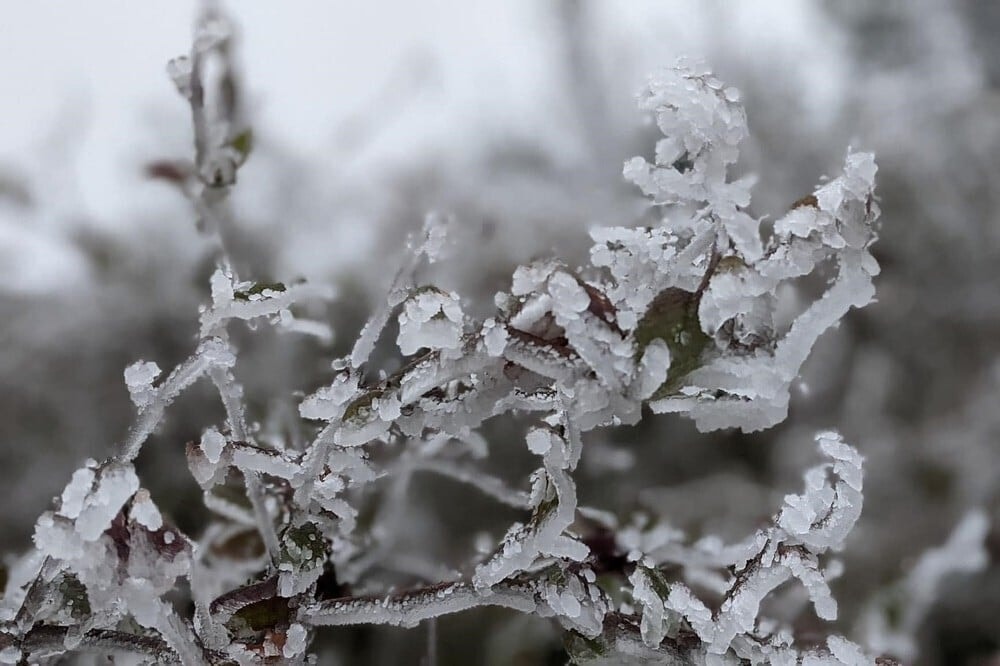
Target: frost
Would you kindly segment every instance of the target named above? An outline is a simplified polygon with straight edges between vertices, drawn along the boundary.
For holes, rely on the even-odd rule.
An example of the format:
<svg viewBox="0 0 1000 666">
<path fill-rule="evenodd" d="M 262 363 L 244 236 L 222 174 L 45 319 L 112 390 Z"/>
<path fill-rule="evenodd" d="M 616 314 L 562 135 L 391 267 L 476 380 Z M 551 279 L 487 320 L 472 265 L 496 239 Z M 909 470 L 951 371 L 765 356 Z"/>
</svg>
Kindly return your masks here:
<svg viewBox="0 0 1000 666">
<path fill-rule="evenodd" d="M 548 452 L 551 447 L 552 441 L 552 437 L 548 431 L 540 429 L 530 431 L 526 438 L 527 445 L 530 451 L 537 455 L 543 455 Z"/>
<path fill-rule="evenodd" d="M 657 338 L 647 345 L 639 365 L 637 385 L 639 398 L 646 399 L 653 395 L 659 387 L 663 385 L 667 378 L 671 363 L 669 346 L 661 339 Z"/>
<path fill-rule="evenodd" d="M 847 666 L 867 666 L 872 662 L 864 653 L 859 646 L 839 636 L 832 636 L 826 641 L 832 655 L 837 661 L 837 663 Z"/>
<path fill-rule="evenodd" d="M 83 508 L 84 502 L 92 488 L 95 477 L 94 467 L 96 467 L 96 462 L 90 460 L 86 466 L 75 471 L 70 482 L 63 491 L 61 506 L 59 512 L 63 516 L 74 519 L 79 516 Z"/>
<path fill-rule="evenodd" d="M 211 280 L 213 301 L 211 307 L 204 309 L 201 315 L 201 337 L 206 338 L 218 335 L 231 320 L 250 321 L 261 317 L 290 329 L 315 335 L 327 341 L 332 339 L 332 331 L 323 323 L 298 320 L 290 314 L 289 308 L 296 303 L 309 300 L 331 300 L 337 293 L 329 286 L 300 283 L 289 285 L 281 283 L 244 282 L 238 281 L 233 273 L 225 267 L 219 267 L 213 275 Z"/>
<path fill-rule="evenodd" d="M 210 428 L 203 433 L 201 440 L 201 448 L 209 462 L 214 465 L 218 463 L 226 444 L 225 439 L 216 429 Z"/>
<path fill-rule="evenodd" d="M 482 336 L 487 353 L 491 356 L 500 357 L 505 350 L 509 336 L 505 328 L 497 323 L 494 319 L 490 318 L 485 321 L 483 325 Z"/>
<path fill-rule="evenodd" d="M 94 489 L 90 491 L 84 499 L 82 507 L 76 520 L 76 530 L 85 541 L 95 541 L 110 525 L 112 520 L 126 502 L 139 488 L 139 481 L 131 464 L 112 464 L 101 469 Z"/>
<path fill-rule="evenodd" d="M 553 300 L 571 316 L 582 312 L 587 309 L 590 304 L 590 298 L 582 286 L 565 272 L 558 272 L 550 279 L 549 288 Z"/>
<path fill-rule="evenodd" d="M 805 471 L 805 493 L 787 496 L 770 529 L 760 531 L 742 543 L 727 547 L 712 539 L 703 539 L 690 548 L 683 545 L 680 533 L 662 526 L 643 532 L 634 529 L 623 534 L 623 542 L 645 556 L 629 579 L 633 587 L 633 597 L 642 612 L 641 635 L 647 646 L 657 646 L 682 617 L 700 637 L 710 654 L 724 655 L 732 651 L 741 658 L 754 659 L 764 654 L 795 654 L 779 642 L 747 642 L 741 637 L 752 634 L 758 625 L 761 603 L 772 591 L 790 579 L 797 579 L 805 588 L 820 619 L 836 620 L 837 606 L 830 593 L 829 581 L 839 573 L 837 567 L 820 568 L 818 556 L 841 547 L 845 536 L 856 521 L 861 510 L 862 462 L 860 455 L 834 432 L 820 432 L 816 437 L 817 446 L 831 461 Z M 720 608 L 714 613 L 681 582 L 668 584 L 655 567 L 657 563 L 679 564 L 690 571 L 690 577 L 711 581 L 702 568 L 734 567 L 735 577 L 719 586 L 724 598 Z M 849 643 L 834 641 L 837 659 L 850 654 Z"/>
<path fill-rule="evenodd" d="M 334 361 L 323 385 L 280 406 L 248 409 L 233 326 L 269 325 L 332 340 L 327 324 L 298 317 L 300 302 L 332 299 L 334 290 L 317 284 L 242 280 L 227 257 L 226 238 L 234 217 L 227 200 L 251 145 L 231 61 L 233 30 L 218 10 L 209 6 L 200 20 L 191 54 L 169 66 L 177 87 L 190 103 L 195 137 L 194 164 L 184 188 L 219 256 L 193 353 L 163 378 L 156 363 L 138 361 L 125 370 L 125 382 L 138 414 L 115 456 L 100 465 L 92 461 L 73 474 L 57 505 L 35 523 L 35 552 L 13 576 L 2 610 L 18 646 L 27 645 L 33 627 L 65 627 L 51 655 L 71 650 L 123 648 L 144 658 L 196 663 L 282 659 L 302 663 L 316 626 L 373 623 L 412 627 L 427 619 L 491 604 L 551 619 L 562 628 L 572 656 L 657 663 L 681 653 L 697 663 L 862 663 L 864 652 L 836 636 L 824 648 L 800 653 L 788 628 L 760 615 L 762 603 L 785 582 L 798 581 L 822 620 L 838 614 L 828 583 L 842 571 L 827 555 L 841 548 L 863 508 L 862 457 L 832 431 L 815 439 L 826 461 L 806 471 L 804 491 L 787 496 L 770 526 L 733 545 L 707 534 L 689 546 L 683 532 L 669 525 L 579 506 L 575 474 L 581 462 L 619 471 L 640 460 L 640 446 L 609 453 L 599 429 L 639 423 L 646 409 L 689 415 L 700 429 L 771 427 L 785 418 L 791 387 L 818 336 L 873 298 L 876 166 L 871 154 L 848 153 L 843 171 L 778 220 L 767 237 L 749 211 L 752 178 L 729 178 L 748 128 L 739 94 L 698 65 L 681 64 L 651 79 L 638 100 L 662 133 L 652 163 L 637 157 L 625 163 L 624 175 L 647 195 L 660 218 L 653 226 L 592 229 L 589 266 L 571 267 L 554 258 L 519 266 L 485 318 L 467 314 L 459 293 L 417 283 L 427 265 L 446 260 L 451 219 L 429 214 L 421 233 L 412 236 L 383 301 L 362 328 L 349 355 Z M 207 377 L 225 415 L 186 447 L 187 463 L 211 515 L 197 543 L 172 526 L 141 487 L 132 463 L 180 394 Z M 409 491 L 414 475 L 444 477 L 520 513 L 499 541 L 480 533 L 466 561 L 443 564 L 409 547 L 408 532 L 423 529 Z M 963 524 L 943 550 L 922 560 L 907 588 L 914 610 L 927 606 L 944 571 L 983 566 L 984 516 Z M 518 424 L 536 464 L 529 480 L 507 479 L 487 467 L 509 442 L 487 440 L 483 423 L 505 417 Z M 781 319 L 789 286 L 823 266 L 834 270 L 826 291 L 791 321 Z M 170 595 L 185 577 L 194 611 L 182 616 Z M 397 317 L 399 356 L 379 343 L 392 316 Z M 713 591 L 721 597 L 714 611 L 692 591 Z M 20 648 L 9 647 L 3 659 L 22 659 Z"/>
<path fill-rule="evenodd" d="M 286 641 L 282 651 L 284 657 L 290 658 L 303 653 L 306 647 L 307 631 L 303 625 L 298 623 L 293 623 L 286 633 Z"/>
<path fill-rule="evenodd" d="M 154 381 L 161 373 L 159 366 L 154 362 L 145 362 L 139 361 L 127 367 L 124 373 L 125 382 L 134 405 L 141 409 L 147 406 L 156 396 L 152 386 Z"/>
<path fill-rule="evenodd" d="M 458 296 L 433 289 L 423 289 L 418 291 L 405 301 L 403 309 L 399 316 L 399 330 L 398 342 L 400 350 L 404 355 L 412 355 L 422 348 L 437 349 L 455 349 L 460 346 L 463 328 L 463 316 Z"/>
<path fill-rule="evenodd" d="M 149 530 L 154 531 L 160 530 L 163 525 L 163 520 L 159 510 L 153 502 L 148 493 L 144 488 L 136 492 L 130 512 L 131 518 Z"/>
<path fill-rule="evenodd" d="M 647 646 L 654 647 L 660 644 L 672 627 L 669 622 L 670 617 L 666 605 L 670 592 L 669 586 L 664 576 L 660 572 L 644 563 L 639 563 L 628 580 L 633 585 L 632 596 L 636 604 L 641 610 L 641 618 L 640 633 L 643 641 Z M 676 596 L 673 603 L 681 605 Z"/>
</svg>

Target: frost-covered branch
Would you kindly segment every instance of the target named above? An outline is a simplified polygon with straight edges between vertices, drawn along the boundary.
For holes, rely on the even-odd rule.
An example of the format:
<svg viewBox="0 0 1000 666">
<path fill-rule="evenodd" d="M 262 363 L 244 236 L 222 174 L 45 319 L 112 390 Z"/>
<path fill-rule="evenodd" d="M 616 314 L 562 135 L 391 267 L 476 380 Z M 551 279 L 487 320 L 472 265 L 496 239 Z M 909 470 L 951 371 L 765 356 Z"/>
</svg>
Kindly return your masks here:
<svg viewBox="0 0 1000 666">
<path fill-rule="evenodd" d="M 92 630 L 82 633 L 71 627 L 38 625 L 27 632 L 18 643 L 14 637 L 7 634 L 0 634 L 0 663 L 15 663 L 6 657 L 19 658 L 22 653 L 42 657 L 64 653 L 69 646 L 75 646 L 74 650 L 81 653 L 92 653 L 100 655 L 115 654 L 132 655 L 162 663 L 181 663 L 179 658 L 171 652 L 166 643 L 155 637 L 140 636 L 124 632 L 109 630 Z"/>
<path fill-rule="evenodd" d="M 160 382 L 157 364 L 139 361 L 124 372 L 138 414 L 116 458 L 78 469 L 55 505 L 35 524 L 35 553 L 26 558 L 3 598 L 9 657 L 35 658 L 54 650 L 104 646 L 142 652 L 163 644 L 182 663 L 302 661 L 317 626 L 373 623 L 406 626 L 486 604 L 554 619 L 565 632 L 573 660 L 586 661 L 643 655 L 669 663 L 711 663 L 715 658 L 860 664 L 863 652 L 845 639 L 831 638 L 824 651 L 798 652 L 786 630 L 766 628 L 758 617 L 762 600 L 789 579 L 803 583 L 821 619 L 837 615 L 820 557 L 840 547 L 861 510 L 861 457 L 831 432 L 816 439 L 830 462 L 808 471 L 805 493 L 787 497 L 772 526 L 737 546 L 635 543 L 633 560 L 600 582 L 601 559 L 582 533 L 575 478 L 587 431 L 639 422 L 645 409 L 686 414 L 703 430 L 737 427 L 747 431 L 773 426 L 786 416 L 790 387 L 817 338 L 853 308 L 869 303 L 878 266 L 869 251 L 875 239 L 874 162 L 870 154 L 848 153 L 844 171 L 776 222 L 769 236 L 748 213 L 751 181 L 727 176 L 748 130 L 738 94 L 701 69 L 682 64 L 651 79 L 639 102 L 663 132 L 653 164 L 636 157 L 625 165 L 625 176 L 639 186 L 662 215 L 659 226 L 593 229 L 590 265 L 574 269 L 557 259 L 541 260 L 514 270 L 509 292 L 496 295 L 492 316 L 475 320 L 460 293 L 420 282 L 422 261 L 439 262 L 446 228 L 443 219 L 430 215 L 419 239 L 413 240 L 386 297 L 362 329 L 349 355 L 332 362 L 328 382 L 299 401 L 300 439 L 258 438 L 235 373 L 240 358 L 228 327 L 252 321 L 332 339 L 327 326 L 291 314 L 297 303 L 333 297 L 328 288 L 240 279 L 224 251 L 211 280 L 211 302 L 201 310 L 199 342 L 193 354 Z M 199 22 L 191 55 L 170 64 L 176 84 L 191 106 L 195 140 L 194 166 L 181 185 L 212 234 L 233 233 L 227 198 L 251 146 L 232 60 L 232 29 L 211 3 Z M 409 482 L 416 470 L 450 477 L 522 513 L 501 538 L 461 565 L 426 566 L 419 553 L 404 562 L 392 552 L 409 512 Z M 213 382 L 226 416 L 186 447 L 188 465 L 213 520 L 197 542 L 173 527 L 141 485 L 133 463 L 178 396 L 202 377 Z M 537 462 L 529 480 L 509 483 L 481 468 L 498 447 L 478 430 L 489 418 L 529 418 L 523 444 Z M 829 288 L 787 326 L 778 322 L 781 288 L 828 265 L 837 269 Z M 459 572 L 449 580 L 402 592 L 388 590 L 372 571 L 395 564 L 423 571 Z M 724 596 L 717 612 L 660 570 L 667 563 L 680 564 L 690 578 L 708 581 Z M 378 373 L 374 349 L 396 316 L 397 370 Z M 181 617 L 167 597 L 184 577 L 190 582 L 194 614 Z M 630 595 L 632 606 L 612 601 Z"/>
<path fill-rule="evenodd" d="M 797 579 L 804 585 L 819 617 L 826 620 L 836 619 L 837 607 L 828 585 L 829 573 L 820 567 L 819 556 L 830 550 L 839 550 L 861 512 L 862 469 L 860 455 L 833 433 L 822 433 L 816 437 L 820 450 L 833 461 L 816 467 L 806 473 L 806 492 L 800 495 L 788 495 L 771 528 L 761 531 L 736 549 L 727 549 L 716 543 L 716 553 L 729 551 L 727 557 L 713 564 L 731 566 L 735 574 L 726 585 L 720 607 L 713 612 L 682 583 L 667 584 L 655 567 L 659 564 L 654 557 L 643 558 L 631 578 L 634 597 L 643 610 L 642 635 L 648 645 L 655 647 L 682 618 L 702 640 L 708 653 L 725 655 L 731 648 L 740 658 L 772 661 L 795 653 L 784 636 L 757 636 L 761 602 L 775 589 L 789 580 Z M 826 480 L 832 474 L 835 481 Z"/>
</svg>

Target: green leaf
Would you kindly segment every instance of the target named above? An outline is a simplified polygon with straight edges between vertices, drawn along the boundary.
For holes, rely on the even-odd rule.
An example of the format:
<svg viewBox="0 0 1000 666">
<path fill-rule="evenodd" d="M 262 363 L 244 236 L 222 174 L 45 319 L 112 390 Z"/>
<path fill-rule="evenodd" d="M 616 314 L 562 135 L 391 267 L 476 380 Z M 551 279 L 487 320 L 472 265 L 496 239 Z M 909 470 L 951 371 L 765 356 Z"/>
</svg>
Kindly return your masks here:
<svg viewBox="0 0 1000 666">
<path fill-rule="evenodd" d="M 290 618 L 289 599 L 276 596 L 252 603 L 242 608 L 235 613 L 226 624 L 229 629 L 237 634 L 243 633 L 248 630 L 255 632 L 271 629 L 278 625 L 286 625 Z"/>
<path fill-rule="evenodd" d="M 384 394 L 384 390 L 380 388 L 375 388 L 368 391 L 350 403 L 346 408 L 343 416 L 342 421 L 346 423 L 352 423 L 356 425 L 362 425 L 370 420 L 373 413 L 372 408 L 373 402 Z"/>
<path fill-rule="evenodd" d="M 218 484 L 212 487 L 210 493 L 227 503 L 248 509 L 252 509 L 252 504 L 247 496 L 245 488 L 241 485 L 237 486 L 228 482 L 224 484 Z"/>
<path fill-rule="evenodd" d="M 254 145 L 254 137 L 252 128 L 248 128 L 233 137 L 229 145 L 239 153 L 241 163 L 246 161 L 253 149 Z"/>
<path fill-rule="evenodd" d="M 666 380 L 652 396 L 652 400 L 660 399 L 676 391 L 684 377 L 700 365 L 702 353 L 711 338 L 702 331 L 698 313 L 700 294 L 673 287 L 665 290 L 656 296 L 638 324 L 634 333 L 636 344 L 636 360 L 640 360 L 647 346 L 655 339 L 662 339 L 670 350 L 671 363 Z"/>
<path fill-rule="evenodd" d="M 563 638 L 564 647 L 572 663 L 583 663 L 603 657 L 609 654 L 609 646 L 606 638 L 602 635 L 593 638 L 589 638 L 573 630 L 564 633 Z"/>
<path fill-rule="evenodd" d="M 74 619 L 82 619 L 91 616 L 91 608 L 86 588 L 74 573 L 64 572 L 55 580 L 55 585 L 62 598 L 63 606 L 67 608 Z"/>
<path fill-rule="evenodd" d="M 310 521 L 299 526 L 289 527 L 282 536 L 279 558 L 280 563 L 287 563 L 297 567 L 303 567 L 309 569 L 322 565 L 327 556 L 326 545 L 323 535 L 318 526 Z"/>
<path fill-rule="evenodd" d="M 639 565 L 648 579 L 653 590 L 661 600 L 666 601 L 669 595 L 670 589 L 669 583 L 664 575 L 659 569 L 645 566 Z"/>
</svg>

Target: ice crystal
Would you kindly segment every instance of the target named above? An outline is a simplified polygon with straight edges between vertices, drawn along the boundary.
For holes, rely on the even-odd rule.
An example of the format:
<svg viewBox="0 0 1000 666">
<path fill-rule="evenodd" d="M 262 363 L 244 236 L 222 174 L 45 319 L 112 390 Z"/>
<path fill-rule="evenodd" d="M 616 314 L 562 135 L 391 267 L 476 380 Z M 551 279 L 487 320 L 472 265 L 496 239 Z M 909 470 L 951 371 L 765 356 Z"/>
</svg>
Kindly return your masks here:
<svg viewBox="0 0 1000 666">
<path fill-rule="evenodd" d="M 459 347 L 461 342 L 463 318 L 461 307 L 457 295 L 445 293 L 433 288 L 419 289 L 406 301 L 399 316 L 399 348 L 404 355 L 412 355 L 422 348 L 451 350 Z"/>
</svg>

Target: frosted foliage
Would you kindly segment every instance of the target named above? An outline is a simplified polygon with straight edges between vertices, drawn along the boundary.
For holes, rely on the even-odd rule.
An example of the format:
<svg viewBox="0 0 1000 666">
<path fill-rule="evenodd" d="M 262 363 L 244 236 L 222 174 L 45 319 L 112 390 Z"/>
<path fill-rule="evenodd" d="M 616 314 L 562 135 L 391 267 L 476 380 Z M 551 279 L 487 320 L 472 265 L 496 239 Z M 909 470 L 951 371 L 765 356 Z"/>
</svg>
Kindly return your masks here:
<svg viewBox="0 0 1000 666">
<path fill-rule="evenodd" d="M 692 547 L 683 546 L 681 533 L 661 527 L 623 534 L 625 542 L 634 545 L 635 555 L 643 558 L 630 578 L 633 599 L 641 612 L 641 636 L 646 645 L 655 648 L 682 619 L 698 634 L 709 654 L 732 655 L 755 662 L 802 658 L 819 659 L 810 663 L 834 663 L 845 654 L 863 655 L 858 647 L 840 637 L 830 646 L 835 656 L 817 654 L 799 655 L 780 633 L 760 634 L 758 628 L 767 621 L 759 616 L 762 601 L 781 585 L 794 578 L 804 586 L 819 618 L 836 620 L 837 608 L 829 590 L 829 580 L 837 573 L 837 566 L 820 567 L 820 556 L 838 549 L 861 513 L 862 463 L 860 455 L 834 432 L 822 432 L 815 437 L 819 449 L 830 461 L 805 472 L 805 491 L 800 495 L 788 495 L 771 528 L 759 531 L 742 543 L 727 547 L 717 540 L 704 538 Z M 735 574 L 730 580 L 720 579 L 723 602 L 717 611 L 711 611 L 684 583 L 669 583 L 658 567 L 667 564 L 682 565 L 689 579 L 712 581 L 702 570 L 732 567 Z"/>
<path fill-rule="evenodd" d="M 398 342 L 400 350 L 404 355 L 412 355 L 422 348 L 452 350 L 460 347 L 463 327 L 463 316 L 458 296 L 429 288 L 420 290 L 407 299 L 399 316 L 399 333 Z"/>
<path fill-rule="evenodd" d="M 632 597 L 641 614 L 640 634 L 643 642 L 650 647 L 658 646 L 673 627 L 670 623 L 671 615 L 675 618 L 680 617 L 674 612 L 667 610 L 666 601 L 669 594 L 669 586 L 663 574 L 654 567 L 646 563 L 639 563 L 629 578 L 632 588 Z"/>
<path fill-rule="evenodd" d="M 432 618 L 490 604 L 551 619 L 564 633 L 572 659 L 632 657 L 711 664 L 739 658 L 758 663 L 829 663 L 861 659 L 858 647 L 833 638 L 825 651 L 797 652 L 789 630 L 759 616 L 762 600 L 790 579 L 802 583 L 819 617 L 832 620 L 838 611 L 827 584 L 838 566 L 819 561 L 841 547 L 862 508 L 862 457 L 832 432 L 816 436 L 826 462 L 807 472 L 804 492 L 787 496 L 771 527 L 731 546 L 710 535 L 689 546 L 680 530 L 636 518 L 620 526 L 610 512 L 579 507 L 575 477 L 589 431 L 640 421 L 646 408 L 689 415 L 702 430 L 731 427 L 755 431 L 785 418 L 789 388 L 816 339 L 852 308 L 869 303 L 877 265 L 869 252 L 878 211 L 873 199 L 874 160 L 867 154 L 849 153 L 843 174 L 820 187 L 810 201 L 775 221 L 773 235 L 762 241 L 758 221 L 748 215 L 750 181 L 727 177 L 748 127 L 738 94 L 702 69 L 681 65 L 652 79 L 638 101 L 662 132 L 653 164 L 635 157 L 624 172 L 648 196 L 662 218 L 654 227 L 593 229 L 590 265 L 574 269 L 554 258 L 515 269 L 509 293 L 497 293 L 492 314 L 480 321 L 464 313 L 461 294 L 416 283 L 429 263 L 448 261 L 450 217 L 431 214 L 348 355 L 333 361 L 323 385 L 273 402 L 298 407 L 256 424 L 246 407 L 239 353 L 229 329 L 265 325 L 331 340 L 327 324 L 300 319 L 301 305 L 332 298 L 332 288 L 240 279 L 227 258 L 223 232 L 233 220 L 226 198 L 249 151 L 230 45 L 233 30 L 211 5 L 200 19 L 192 52 L 169 67 L 176 85 L 191 106 L 197 169 L 184 189 L 219 254 L 193 354 L 163 378 L 153 361 L 129 365 L 124 378 L 138 414 L 114 457 L 100 464 L 90 461 L 74 473 L 54 508 L 37 519 L 33 551 L 16 566 L 1 610 L 6 626 L 2 659 L 20 658 L 22 647 L 52 655 L 79 648 L 191 663 L 305 662 L 318 626 L 373 623 L 412 627 Z M 140 483 L 132 463 L 180 394 L 204 378 L 215 388 L 224 416 L 184 448 L 190 472 L 201 488 L 210 519 L 197 543 L 177 529 Z M 466 561 L 442 563 L 400 545 L 415 509 L 407 490 L 415 473 L 443 476 L 521 513 L 503 535 L 480 534 Z M 530 479 L 510 480 L 489 473 L 489 463 L 511 443 L 488 441 L 480 429 L 485 420 L 505 418 L 525 433 L 523 445 L 536 461 Z M 827 291 L 789 325 L 776 325 L 780 289 L 822 263 L 837 267 Z M 591 523 L 601 524 L 630 555 L 610 569 L 586 532 Z M 380 340 L 393 315 L 398 319 L 398 357 L 380 369 Z M 688 582 L 724 595 L 715 613 L 682 582 L 666 575 L 670 565 Z M 36 648 L 41 624 L 66 630 L 66 642 Z M 179 578 L 190 591 L 191 613 L 174 610 Z M 427 582 L 412 588 L 396 586 L 404 578 Z"/>
<path fill-rule="evenodd" d="M 749 204 L 749 181 L 728 182 L 727 167 L 737 159 L 739 144 L 746 135 L 746 121 L 736 93 L 699 68 L 681 66 L 652 79 L 640 99 L 640 107 L 653 113 L 665 138 L 658 143 L 655 164 L 636 157 L 625 165 L 625 175 L 664 209 L 663 227 L 646 229 L 600 229 L 593 232 L 592 264 L 607 269 L 612 281 L 601 285 L 620 329 L 633 333 L 639 346 L 652 336 L 665 339 L 675 356 L 691 355 L 651 403 L 655 411 L 688 413 L 702 430 L 736 426 L 749 431 L 771 426 L 786 417 L 789 387 L 818 337 L 853 307 L 862 307 L 873 299 L 872 279 L 879 267 L 870 253 L 878 210 L 873 198 L 875 163 L 870 153 L 848 153 L 843 175 L 829 182 L 774 223 L 774 234 L 764 244 L 757 221 L 743 211 Z M 779 330 L 774 320 L 782 284 L 813 271 L 818 263 L 834 259 L 838 273 L 826 293 L 796 319 L 788 330 Z"/>
<path fill-rule="evenodd" d="M 485 563 L 477 567 L 472 581 L 477 588 L 487 588 L 513 575 L 526 570 L 544 557 L 549 556 L 574 561 L 584 560 L 589 551 L 584 545 L 564 534 L 575 518 L 576 504 L 575 485 L 566 470 L 575 464 L 568 453 L 569 445 L 560 434 L 548 428 L 535 428 L 526 437 L 529 450 L 543 457 L 543 467 L 534 473 L 530 501 L 532 516 L 527 524 L 517 523 L 511 527 L 496 553 Z"/>
</svg>

